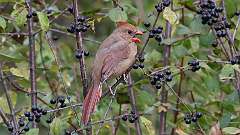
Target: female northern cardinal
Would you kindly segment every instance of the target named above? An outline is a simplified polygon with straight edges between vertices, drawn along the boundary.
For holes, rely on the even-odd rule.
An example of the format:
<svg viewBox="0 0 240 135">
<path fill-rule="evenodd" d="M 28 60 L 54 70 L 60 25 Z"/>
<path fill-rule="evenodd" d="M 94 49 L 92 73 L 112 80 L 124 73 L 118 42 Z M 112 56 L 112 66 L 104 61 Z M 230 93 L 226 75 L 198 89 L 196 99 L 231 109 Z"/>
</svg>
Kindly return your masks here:
<svg viewBox="0 0 240 135">
<path fill-rule="evenodd" d="M 135 43 L 141 43 L 140 39 L 136 38 L 135 35 L 140 35 L 144 34 L 140 31 L 134 26 L 126 22 L 119 22 L 118 21 L 116 30 L 114 30 L 112 34 L 104 40 L 97 52 L 96 55 L 92 72 L 92 81 L 90 86 L 88 90 L 88 93 L 84 100 L 83 105 L 82 119 L 81 120 L 84 125 L 88 123 L 90 115 L 95 109 L 97 103 L 100 99 L 102 92 L 102 88 L 101 90 L 102 83 L 111 77 L 117 77 L 123 75 L 130 66 L 134 63 L 136 54 L 137 54 L 137 47 Z"/>
</svg>

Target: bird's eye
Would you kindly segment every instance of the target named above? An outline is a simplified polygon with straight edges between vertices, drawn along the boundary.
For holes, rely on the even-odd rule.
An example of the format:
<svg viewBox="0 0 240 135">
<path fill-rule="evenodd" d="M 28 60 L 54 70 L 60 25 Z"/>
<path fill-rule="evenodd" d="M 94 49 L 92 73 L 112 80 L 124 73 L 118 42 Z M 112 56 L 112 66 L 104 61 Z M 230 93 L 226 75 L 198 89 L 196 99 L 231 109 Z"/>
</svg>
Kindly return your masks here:
<svg viewBox="0 0 240 135">
<path fill-rule="evenodd" d="M 132 35 L 133 33 L 133 31 L 129 30 L 128 29 L 128 34 Z"/>
</svg>

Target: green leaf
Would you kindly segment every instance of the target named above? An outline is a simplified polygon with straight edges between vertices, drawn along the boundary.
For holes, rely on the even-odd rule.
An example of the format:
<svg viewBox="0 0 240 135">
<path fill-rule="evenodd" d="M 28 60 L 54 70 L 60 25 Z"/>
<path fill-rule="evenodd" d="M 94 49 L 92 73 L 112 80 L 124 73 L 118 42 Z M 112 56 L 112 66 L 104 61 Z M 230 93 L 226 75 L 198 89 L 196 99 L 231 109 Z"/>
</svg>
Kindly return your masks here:
<svg viewBox="0 0 240 135">
<path fill-rule="evenodd" d="M 111 9 L 107 15 L 113 22 L 126 21 L 128 18 L 126 12 L 121 10 L 120 8 L 114 8 L 112 9 Z"/>
<path fill-rule="evenodd" d="M 64 135 L 64 131 L 67 127 L 68 125 L 66 120 L 62 120 L 59 118 L 54 118 L 53 122 L 51 123 L 50 128 L 51 135 Z"/>
<path fill-rule="evenodd" d="M 41 12 L 38 12 L 37 14 L 41 28 L 43 31 L 47 31 L 49 28 L 49 20 L 46 14 Z"/>
<path fill-rule="evenodd" d="M 26 9 L 24 7 L 23 10 L 17 13 L 15 17 L 16 17 L 15 20 L 16 20 L 16 24 L 19 26 L 23 26 L 26 22 L 27 20 L 26 16 L 28 13 Z"/>
<path fill-rule="evenodd" d="M 225 127 L 227 128 L 223 128 L 222 131 L 226 134 L 232 134 L 230 135 L 240 134 L 240 129 L 235 127 Z"/>
<path fill-rule="evenodd" d="M 178 23 L 178 17 L 176 13 L 171 10 L 171 8 L 167 7 L 166 7 L 163 12 L 163 18 L 167 20 L 168 22 L 169 20 L 169 23 L 173 25 Z"/>
<path fill-rule="evenodd" d="M 33 128 L 31 129 L 27 132 L 26 133 L 25 135 L 38 135 L 39 133 L 39 129 L 37 128 Z"/>
<path fill-rule="evenodd" d="M 1 26 L 4 30 L 6 27 L 6 22 L 4 18 L 0 17 L 0 28 Z"/>
<path fill-rule="evenodd" d="M 10 72 L 14 75 L 16 76 L 25 78 L 27 81 L 29 78 L 29 72 L 27 68 L 20 68 L 22 69 L 18 68 L 10 68 Z"/>
<path fill-rule="evenodd" d="M 148 135 L 155 135 L 155 133 L 154 129 L 152 125 L 152 122 L 146 118 L 142 116 L 141 115 L 140 119 L 143 124 L 147 130 L 148 131 Z"/>
<path fill-rule="evenodd" d="M 224 113 L 221 119 L 220 120 L 220 127 L 223 128 L 229 125 L 229 123 L 231 120 L 231 115 L 232 117 L 231 113 Z"/>
<path fill-rule="evenodd" d="M 6 97 L 5 96 L 1 96 L 3 97 L 0 97 L 0 106 L 3 110 L 4 112 L 9 113 L 10 113 L 9 107 L 7 101 Z M 11 93 L 9 92 L 13 105 L 14 107 L 16 105 L 17 95 L 16 93 L 12 92 Z"/>
<path fill-rule="evenodd" d="M 229 77 L 233 75 L 234 75 L 234 71 L 233 66 L 229 64 L 225 64 L 222 69 L 220 74 L 219 75 L 220 79 L 224 79 Z"/>
</svg>

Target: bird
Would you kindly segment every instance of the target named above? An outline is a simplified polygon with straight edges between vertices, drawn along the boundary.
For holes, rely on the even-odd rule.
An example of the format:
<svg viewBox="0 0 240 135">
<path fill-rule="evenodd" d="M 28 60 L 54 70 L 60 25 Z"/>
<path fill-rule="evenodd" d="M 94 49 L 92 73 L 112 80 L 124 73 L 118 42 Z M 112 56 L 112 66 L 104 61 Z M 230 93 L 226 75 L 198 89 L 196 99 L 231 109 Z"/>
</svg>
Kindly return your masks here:
<svg viewBox="0 0 240 135">
<path fill-rule="evenodd" d="M 143 32 L 133 25 L 124 21 L 120 21 L 122 22 L 117 22 L 117 26 L 115 30 L 103 41 L 96 53 L 91 74 L 92 80 L 88 89 L 88 92 L 83 102 L 81 123 L 85 125 L 87 124 L 90 118 L 91 113 L 95 111 L 96 105 L 99 101 L 102 93 L 102 85 L 105 81 L 109 79 L 116 78 L 124 74 L 134 63 L 136 58 L 137 52 L 137 43 L 141 43 L 140 39 L 135 36 L 138 35 L 143 35 Z"/>
</svg>

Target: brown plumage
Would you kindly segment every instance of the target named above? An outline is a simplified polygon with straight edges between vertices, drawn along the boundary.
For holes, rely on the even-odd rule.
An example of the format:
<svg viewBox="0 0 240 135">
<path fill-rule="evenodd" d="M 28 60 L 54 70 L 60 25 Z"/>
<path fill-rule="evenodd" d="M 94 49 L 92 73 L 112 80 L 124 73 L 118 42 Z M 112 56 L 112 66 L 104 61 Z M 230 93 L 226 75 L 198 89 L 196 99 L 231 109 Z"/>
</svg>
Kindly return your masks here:
<svg viewBox="0 0 240 135">
<path fill-rule="evenodd" d="M 134 35 L 139 34 L 144 34 L 140 31 L 134 26 L 128 23 L 124 22 L 119 22 L 116 29 L 113 32 L 110 36 L 106 38 L 100 46 L 96 54 L 92 71 L 92 81 L 90 86 L 88 90 L 88 93 L 84 100 L 83 105 L 82 118 L 81 120 L 84 125 L 89 121 L 90 115 L 95 109 L 97 102 L 99 102 L 102 92 L 102 83 L 108 79 L 111 78 L 117 77 L 123 75 L 130 66 L 134 63 L 136 54 L 137 54 L 137 47 L 135 43 L 139 43 L 140 41 L 139 39 L 134 36 Z"/>
</svg>

